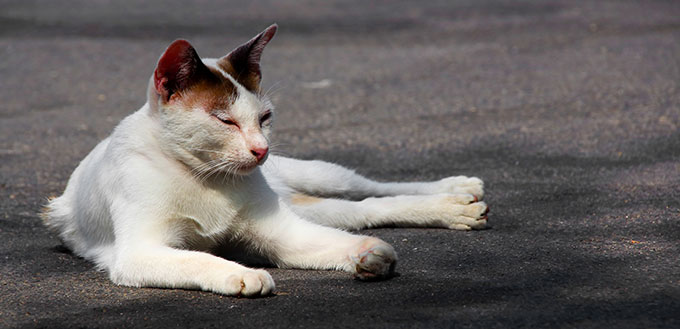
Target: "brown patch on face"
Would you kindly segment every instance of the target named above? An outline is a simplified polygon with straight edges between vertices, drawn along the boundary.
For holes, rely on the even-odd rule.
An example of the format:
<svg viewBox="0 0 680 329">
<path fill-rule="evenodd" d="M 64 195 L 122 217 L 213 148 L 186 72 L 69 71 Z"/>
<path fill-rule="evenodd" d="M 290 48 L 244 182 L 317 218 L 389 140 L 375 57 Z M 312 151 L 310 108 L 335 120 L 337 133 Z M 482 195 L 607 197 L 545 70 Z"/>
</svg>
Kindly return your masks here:
<svg viewBox="0 0 680 329">
<path fill-rule="evenodd" d="M 229 107 L 237 97 L 237 90 L 233 83 L 218 71 L 209 67 L 210 75 L 205 77 L 185 90 L 171 96 L 170 100 L 181 104 L 188 109 L 199 107 L 207 111 L 211 111 L 214 109 L 225 109 Z"/>
<path fill-rule="evenodd" d="M 309 195 L 297 193 L 295 193 L 291 196 L 291 200 L 292 204 L 297 205 L 302 205 L 302 206 L 314 204 L 322 201 L 325 199 L 314 197 Z"/>
</svg>

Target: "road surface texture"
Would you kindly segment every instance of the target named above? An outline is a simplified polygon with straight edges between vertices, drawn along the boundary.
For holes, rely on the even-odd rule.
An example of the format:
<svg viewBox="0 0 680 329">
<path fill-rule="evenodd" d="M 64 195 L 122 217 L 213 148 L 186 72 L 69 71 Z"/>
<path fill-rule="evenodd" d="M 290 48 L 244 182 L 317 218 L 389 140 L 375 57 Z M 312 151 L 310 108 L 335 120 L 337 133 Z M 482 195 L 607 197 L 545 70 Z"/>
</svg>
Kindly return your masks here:
<svg viewBox="0 0 680 329">
<path fill-rule="evenodd" d="M 26 1 L 0 1 L 0 328 L 39 327 L 142 327 L 465 328 L 679 328 L 680 322 L 680 3 L 676 1 L 317 1 L 244 1 L 227 5 L 219 1 Z M 174 38 L 188 38 L 203 57 L 221 56 L 275 21 L 281 29 L 263 56 L 264 87 L 270 89 L 278 112 L 274 137 L 277 154 L 334 161 L 380 180 L 430 180 L 461 174 L 484 178 L 491 211 L 489 230 L 465 232 L 436 229 L 375 229 L 362 231 L 393 244 L 400 256 L 397 278 L 381 282 L 361 283 L 341 272 L 270 269 L 279 289 L 274 297 L 255 299 L 232 298 L 199 291 L 118 287 L 85 261 L 68 253 L 42 225 L 37 213 L 49 195 L 60 195 L 73 168 L 120 120 L 144 104 L 146 85 L 160 54 Z"/>
</svg>

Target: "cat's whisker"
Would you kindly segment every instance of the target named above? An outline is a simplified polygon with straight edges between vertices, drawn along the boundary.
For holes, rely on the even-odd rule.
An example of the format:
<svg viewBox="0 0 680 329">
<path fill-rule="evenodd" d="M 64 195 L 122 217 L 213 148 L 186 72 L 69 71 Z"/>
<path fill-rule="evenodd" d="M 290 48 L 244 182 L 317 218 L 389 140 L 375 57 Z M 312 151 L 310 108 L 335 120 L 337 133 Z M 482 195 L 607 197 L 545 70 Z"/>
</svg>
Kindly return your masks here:
<svg viewBox="0 0 680 329">
<path fill-rule="evenodd" d="M 207 179 L 209 177 L 213 175 L 223 163 L 227 162 L 227 160 L 217 159 L 219 160 L 213 160 L 204 164 L 205 166 L 200 171 L 196 178 L 200 183 L 204 183 Z"/>
<path fill-rule="evenodd" d="M 270 150 L 270 154 L 272 155 L 284 157 L 293 157 L 288 152 L 277 150 L 271 150 L 271 147 Z"/>
<path fill-rule="evenodd" d="M 274 141 L 276 142 L 270 142 L 270 146 L 271 144 L 272 146 L 277 148 L 281 146 L 287 146 L 291 144 L 289 143 L 278 141 Z"/>
<path fill-rule="evenodd" d="M 197 169 L 191 171 L 192 177 L 193 177 L 198 180 L 200 180 L 202 175 L 204 175 L 207 170 L 212 166 L 210 165 L 203 165 L 201 169 L 195 170 Z"/>
<path fill-rule="evenodd" d="M 281 90 L 283 90 L 285 86 L 282 84 L 284 80 L 278 80 L 272 84 L 262 96 L 264 98 L 270 99 L 272 97 Z"/>
<path fill-rule="evenodd" d="M 205 171 L 205 170 L 209 170 L 210 167 L 214 164 L 222 160 L 213 160 L 208 162 L 207 162 L 200 165 L 196 167 L 191 170 L 192 175 L 199 175 Z"/>
<path fill-rule="evenodd" d="M 288 143 L 280 142 L 270 142 L 269 145 L 269 153 L 274 155 L 288 157 L 291 155 L 286 152 L 281 150 L 280 151 L 280 147 L 287 144 Z"/>
<path fill-rule="evenodd" d="M 225 175 L 223 176 L 222 183 L 224 184 L 227 179 L 227 177 L 231 177 L 235 176 L 235 169 L 234 169 L 232 164 L 225 164 Z M 232 181 L 232 185 L 233 184 L 233 180 L 230 179 L 229 181 Z"/>
<path fill-rule="evenodd" d="M 223 171 L 223 169 L 224 167 L 229 165 L 229 160 L 224 160 L 212 167 L 210 173 L 204 177 L 204 181 L 208 179 L 207 178 L 216 174 L 219 172 Z"/>
<path fill-rule="evenodd" d="M 217 161 L 221 161 L 219 160 L 212 160 L 207 162 L 200 164 L 202 165 L 197 166 L 192 169 L 192 173 L 194 171 L 200 171 L 203 167 L 208 166 Z"/>
</svg>

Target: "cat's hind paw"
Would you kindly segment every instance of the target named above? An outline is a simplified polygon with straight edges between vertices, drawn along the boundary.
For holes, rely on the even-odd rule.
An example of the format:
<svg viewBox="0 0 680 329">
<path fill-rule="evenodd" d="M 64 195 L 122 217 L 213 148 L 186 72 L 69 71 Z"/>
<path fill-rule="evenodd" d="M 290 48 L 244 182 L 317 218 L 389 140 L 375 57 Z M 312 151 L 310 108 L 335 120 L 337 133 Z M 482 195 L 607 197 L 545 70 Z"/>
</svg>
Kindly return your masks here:
<svg viewBox="0 0 680 329">
<path fill-rule="evenodd" d="M 482 180 L 476 177 L 458 176 L 454 176 L 446 178 L 434 183 L 437 185 L 437 193 L 451 193 L 456 194 L 460 193 L 471 194 L 477 197 L 478 200 L 482 200 L 484 196 L 484 184 Z"/>
<path fill-rule="evenodd" d="M 475 230 L 484 229 L 487 227 L 489 208 L 484 202 L 476 202 L 462 206 L 453 206 L 453 214 L 446 220 L 449 229 L 460 230 Z"/>
<path fill-rule="evenodd" d="M 351 257 L 354 267 L 354 278 L 367 281 L 380 280 L 385 279 L 393 276 L 396 264 L 397 256 L 392 246 L 378 239 L 372 238 L 368 238 L 372 241 L 365 242 L 356 255 Z"/>
</svg>

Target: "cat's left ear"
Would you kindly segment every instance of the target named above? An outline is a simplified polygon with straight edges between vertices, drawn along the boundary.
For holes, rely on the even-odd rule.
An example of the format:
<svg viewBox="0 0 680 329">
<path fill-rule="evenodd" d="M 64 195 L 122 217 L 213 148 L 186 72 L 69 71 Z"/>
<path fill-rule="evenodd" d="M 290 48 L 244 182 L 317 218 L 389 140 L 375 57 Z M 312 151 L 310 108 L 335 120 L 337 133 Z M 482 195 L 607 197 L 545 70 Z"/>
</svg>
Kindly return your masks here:
<svg viewBox="0 0 680 329">
<path fill-rule="evenodd" d="M 278 28 L 277 24 L 273 24 L 262 32 L 246 43 L 240 46 L 219 60 L 218 64 L 224 71 L 228 73 L 242 85 L 247 89 L 253 92 L 258 92 L 261 80 L 260 61 L 262 53 L 265 47 L 274 36 Z"/>
</svg>

